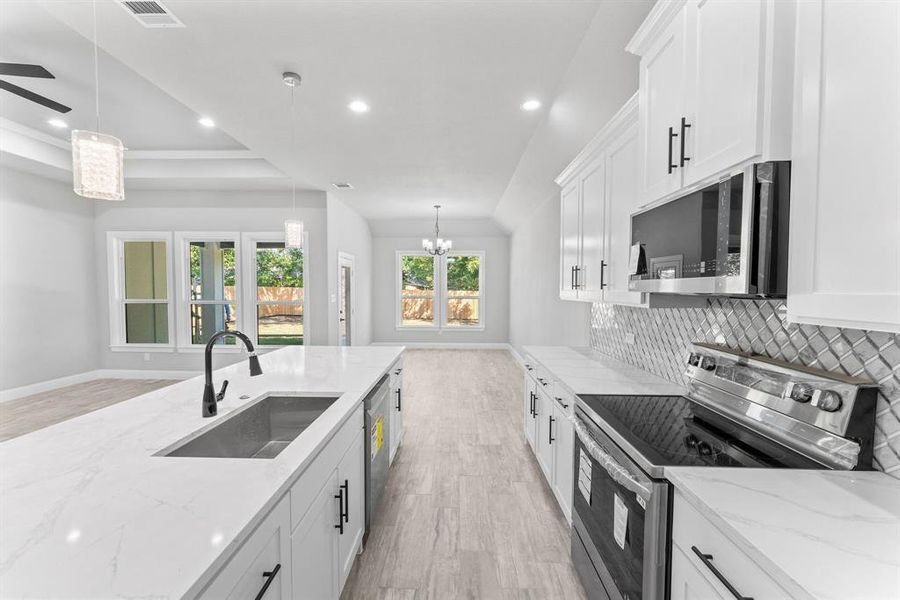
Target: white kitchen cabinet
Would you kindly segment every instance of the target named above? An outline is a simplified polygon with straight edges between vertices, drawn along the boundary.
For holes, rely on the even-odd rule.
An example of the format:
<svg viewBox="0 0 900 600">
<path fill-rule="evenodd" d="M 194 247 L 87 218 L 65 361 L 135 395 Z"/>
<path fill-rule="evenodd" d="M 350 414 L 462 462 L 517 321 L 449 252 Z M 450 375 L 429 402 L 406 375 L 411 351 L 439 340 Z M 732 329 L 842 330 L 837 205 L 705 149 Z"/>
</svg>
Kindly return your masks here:
<svg viewBox="0 0 900 600">
<path fill-rule="evenodd" d="M 575 277 L 578 299 L 588 301 L 601 301 L 604 284 L 604 270 L 606 266 L 606 253 L 608 249 L 604 235 L 606 218 L 604 157 L 600 155 L 588 164 L 578 176 L 581 196 L 581 208 L 580 231 L 581 251 Z"/>
<path fill-rule="evenodd" d="M 787 318 L 791 321 L 821 325 L 900 332 L 900 168 L 900 10 L 900 3 L 874 0 L 857 2 L 810 0 L 799 3 L 797 14 L 797 41 L 794 118 Z"/>
<path fill-rule="evenodd" d="M 535 404 L 536 421 L 535 438 L 535 450 L 538 462 L 548 482 L 553 482 L 553 458 L 552 433 L 554 417 L 553 402 L 539 385 Z"/>
<path fill-rule="evenodd" d="M 554 417 L 552 434 L 553 460 L 553 467 L 552 488 L 567 520 L 571 522 L 571 517 L 574 483 L 574 428 L 569 419 L 569 415 L 573 409 L 573 401 L 566 393 L 556 392 L 552 401 Z"/>
<path fill-rule="evenodd" d="M 678 165 L 678 153 L 680 118 L 684 116 L 686 8 L 682 7 L 672 16 L 670 21 L 658 35 L 642 56 L 639 73 L 640 107 L 640 120 L 641 192 L 646 201 L 668 195 L 682 186 L 682 171 Z"/>
<path fill-rule="evenodd" d="M 276 505 L 202 593 L 199 597 L 203 600 L 242 600 L 248 598 L 255 598 L 265 586 L 264 600 L 288 600 L 292 598 L 291 573 L 292 554 L 290 540 L 290 502 L 285 498 Z"/>
<path fill-rule="evenodd" d="M 337 480 L 339 486 L 343 486 L 345 509 L 343 530 L 338 530 L 340 589 L 344 585 L 352 567 L 355 558 L 361 547 L 365 526 L 365 466 L 364 461 L 365 445 L 364 431 L 360 430 L 353 444 L 342 459 L 337 470 Z"/>
<path fill-rule="evenodd" d="M 640 192 L 643 205 L 680 195 L 746 163 L 790 159 L 790 136 L 795 2 L 791 0 L 679 0 L 657 3 L 625 49 L 641 57 L 639 90 Z"/>
<path fill-rule="evenodd" d="M 671 600 L 730 599 L 737 597 L 758 598 L 788 598 L 792 596 L 768 575 L 765 569 L 757 564 L 693 506 L 677 489 L 673 500 L 672 534 Z"/>
<path fill-rule="evenodd" d="M 391 369 L 390 374 L 390 396 L 388 400 L 390 407 L 389 428 L 390 458 L 390 462 L 393 463 L 394 457 L 402 441 L 403 429 L 403 365 L 402 361 L 398 361 Z"/>
<path fill-rule="evenodd" d="M 561 267 L 560 272 L 560 298 L 565 299 L 577 299 L 576 272 L 580 265 L 581 235 L 580 190 L 580 181 L 576 180 L 568 184 L 561 193 L 561 226 L 560 237 L 561 241 L 560 254 Z"/>
<path fill-rule="evenodd" d="M 340 590 L 339 574 L 339 545 L 338 522 L 341 515 L 337 470 L 330 475 L 318 493 L 302 520 L 291 535 L 293 584 L 296 588 L 299 597 L 325 600 L 337 598 Z"/>
<path fill-rule="evenodd" d="M 534 369 L 530 365 L 526 365 L 526 372 L 524 376 L 523 403 L 523 414 L 524 434 L 527 442 L 534 450 L 535 446 L 535 435 L 537 423 L 534 414 L 536 383 L 528 368 Z"/>
</svg>

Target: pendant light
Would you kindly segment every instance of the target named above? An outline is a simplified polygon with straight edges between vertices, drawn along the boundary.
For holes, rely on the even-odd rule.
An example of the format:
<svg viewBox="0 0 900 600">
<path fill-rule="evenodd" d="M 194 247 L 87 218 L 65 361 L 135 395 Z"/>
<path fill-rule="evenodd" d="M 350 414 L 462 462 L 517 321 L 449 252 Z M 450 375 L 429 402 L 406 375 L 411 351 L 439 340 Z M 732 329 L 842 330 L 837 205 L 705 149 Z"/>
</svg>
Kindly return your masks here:
<svg viewBox="0 0 900 600">
<path fill-rule="evenodd" d="M 439 210 L 442 205 L 434 205 L 436 212 L 434 231 L 434 240 L 424 239 L 422 241 L 422 248 L 429 254 L 433 256 L 440 256 L 449 252 L 452 248 L 452 240 L 445 240 L 439 237 Z"/>
<path fill-rule="evenodd" d="M 285 220 L 284 225 L 285 247 L 290 248 L 302 248 L 303 244 L 304 225 L 303 221 L 295 218 Z M 294 90 L 301 84 L 301 79 L 299 75 L 293 72 L 285 72 L 283 75 L 283 83 L 291 88 L 291 107 L 290 111 L 291 131 L 291 137 L 290 152 L 292 159 L 294 155 L 295 135 L 294 98 Z M 292 168 L 291 170 L 292 210 L 292 217 L 296 217 L 296 183 Z"/>
<path fill-rule="evenodd" d="M 118 201 L 124 200 L 124 147 L 121 140 L 113 136 L 100 133 L 99 61 L 98 57 L 96 0 L 93 0 L 93 29 L 96 131 L 76 130 L 71 131 L 71 139 L 73 166 L 73 189 L 77 195 L 94 199 Z"/>
</svg>

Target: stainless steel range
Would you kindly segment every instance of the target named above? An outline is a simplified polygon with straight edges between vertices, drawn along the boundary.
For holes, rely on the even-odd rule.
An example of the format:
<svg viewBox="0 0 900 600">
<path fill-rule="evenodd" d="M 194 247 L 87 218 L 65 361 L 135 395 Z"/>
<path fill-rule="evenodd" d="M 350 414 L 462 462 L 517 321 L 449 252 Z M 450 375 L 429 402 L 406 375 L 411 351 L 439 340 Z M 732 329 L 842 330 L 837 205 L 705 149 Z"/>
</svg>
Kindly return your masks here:
<svg viewBox="0 0 900 600">
<path fill-rule="evenodd" d="M 686 396 L 580 396 L 576 405 L 575 488 L 573 507 L 572 556 L 589 598 L 664 600 L 668 595 L 672 485 L 665 479 L 666 467 L 687 466 L 871 470 L 876 387 L 869 382 L 749 354 L 714 345 L 696 343 L 686 363 L 690 384 Z"/>
</svg>

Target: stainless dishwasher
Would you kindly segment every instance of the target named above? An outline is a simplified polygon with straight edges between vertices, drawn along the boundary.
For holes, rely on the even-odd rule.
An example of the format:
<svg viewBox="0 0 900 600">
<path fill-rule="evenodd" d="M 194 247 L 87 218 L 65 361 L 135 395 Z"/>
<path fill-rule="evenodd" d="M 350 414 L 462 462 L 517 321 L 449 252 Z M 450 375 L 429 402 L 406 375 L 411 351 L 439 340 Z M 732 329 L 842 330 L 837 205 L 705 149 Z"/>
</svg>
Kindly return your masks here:
<svg viewBox="0 0 900 600">
<path fill-rule="evenodd" d="M 390 463 L 389 458 L 390 449 L 389 386 L 388 376 L 386 374 L 364 400 L 366 433 L 365 448 L 365 480 L 366 496 L 364 545 L 371 527 L 387 480 Z"/>
</svg>

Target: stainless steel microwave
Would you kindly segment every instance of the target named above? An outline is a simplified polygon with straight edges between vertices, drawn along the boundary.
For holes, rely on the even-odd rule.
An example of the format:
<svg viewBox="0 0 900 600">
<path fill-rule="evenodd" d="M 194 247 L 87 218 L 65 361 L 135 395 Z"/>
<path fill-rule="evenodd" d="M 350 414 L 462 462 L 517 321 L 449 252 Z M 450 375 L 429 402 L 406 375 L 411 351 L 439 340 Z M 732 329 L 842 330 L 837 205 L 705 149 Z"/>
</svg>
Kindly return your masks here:
<svg viewBox="0 0 900 600">
<path fill-rule="evenodd" d="M 628 288 L 634 291 L 679 294 L 700 294 L 742 296 L 785 296 L 787 287 L 788 228 L 790 201 L 790 161 L 757 163 L 714 184 L 632 215 L 632 271 Z"/>
</svg>

